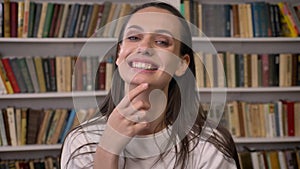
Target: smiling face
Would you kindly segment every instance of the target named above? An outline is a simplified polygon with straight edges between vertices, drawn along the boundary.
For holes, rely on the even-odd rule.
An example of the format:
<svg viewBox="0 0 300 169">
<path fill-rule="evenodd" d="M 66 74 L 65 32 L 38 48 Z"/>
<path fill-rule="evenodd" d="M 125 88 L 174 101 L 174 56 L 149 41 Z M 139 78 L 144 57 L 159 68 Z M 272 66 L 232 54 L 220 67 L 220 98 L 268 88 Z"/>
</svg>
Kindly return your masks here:
<svg viewBox="0 0 300 169">
<path fill-rule="evenodd" d="M 117 62 L 121 76 L 126 84 L 137 85 L 143 83 L 147 83 L 154 88 L 157 88 L 167 92 L 167 87 L 173 75 L 178 73 L 182 68 L 188 64 L 188 56 L 179 56 L 180 50 L 180 23 L 178 18 L 166 10 L 154 7 L 149 7 L 138 11 L 137 13 L 133 14 L 125 28 L 122 42 L 119 47 L 119 54 Z"/>
</svg>

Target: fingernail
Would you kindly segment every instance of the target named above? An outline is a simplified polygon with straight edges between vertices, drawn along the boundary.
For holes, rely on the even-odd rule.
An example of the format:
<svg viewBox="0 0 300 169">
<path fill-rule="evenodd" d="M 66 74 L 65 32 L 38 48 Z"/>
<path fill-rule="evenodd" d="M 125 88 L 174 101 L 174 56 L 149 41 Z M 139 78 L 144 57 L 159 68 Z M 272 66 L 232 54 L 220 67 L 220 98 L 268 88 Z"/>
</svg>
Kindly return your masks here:
<svg viewBox="0 0 300 169">
<path fill-rule="evenodd" d="M 148 83 L 144 83 L 141 85 L 145 88 L 149 87 L 148 86 Z"/>
</svg>

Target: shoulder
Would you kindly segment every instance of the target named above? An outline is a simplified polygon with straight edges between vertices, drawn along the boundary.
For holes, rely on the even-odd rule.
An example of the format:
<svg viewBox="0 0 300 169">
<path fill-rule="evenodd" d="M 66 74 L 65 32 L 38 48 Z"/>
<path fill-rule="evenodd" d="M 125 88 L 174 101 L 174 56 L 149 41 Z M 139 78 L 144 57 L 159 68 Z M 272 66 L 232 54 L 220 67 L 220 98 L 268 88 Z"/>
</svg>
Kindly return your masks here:
<svg viewBox="0 0 300 169">
<path fill-rule="evenodd" d="M 223 154 L 220 150 L 215 147 L 215 145 L 206 140 L 200 140 L 198 144 L 194 149 L 192 153 L 192 163 L 196 166 L 200 168 L 207 169 L 215 169 L 219 168 L 230 169 L 235 169 L 236 167 L 236 165 L 234 159 L 227 156 Z"/>
<path fill-rule="evenodd" d="M 61 156 L 61 166 L 63 166 L 63 168 L 86 168 L 88 164 L 92 164 L 93 162 L 93 153 L 94 153 L 96 149 L 101 136 L 106 126 L 106 121 L 104 117 L 96 119 L 93 119 L 88 122 L 82 124 L 70 132 L 65 139 L 63 144 Z"/>
<path fill-rule="evenodd" d="M 232 168 L 234 169 L 238 167 L 236 167 L 235 156 L 236 152 L 235 148 L 235 144 L 230 134 L 226 129 L 219 126 L 213 125 L 210 124 L 212 123 L 207 123 L 199 136 L 198 141 L 194 148 L 192 153 L 193 155 L 193 163 L 195 163 L 197 167 L 200 166 L 200 168 L 210 168 L 208 169 L 217 168 Z"/>
</svg>

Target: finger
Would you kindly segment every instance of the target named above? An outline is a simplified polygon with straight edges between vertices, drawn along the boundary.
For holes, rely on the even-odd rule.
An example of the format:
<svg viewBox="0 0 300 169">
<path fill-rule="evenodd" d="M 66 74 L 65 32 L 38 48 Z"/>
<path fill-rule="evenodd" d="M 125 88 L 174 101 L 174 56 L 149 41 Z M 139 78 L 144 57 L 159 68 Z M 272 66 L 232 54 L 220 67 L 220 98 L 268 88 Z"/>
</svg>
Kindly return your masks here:
<svg viewBox="0 0 300 169">
<path fill-rule="evenodd" d="M 147 122 L 138 122 L 140 123 L 136 123 L 134 126 L 134 129 L 136 133 L 139 133 L 144 130 L 148 128 L 149 127 L 149 123 Z"/>
<path fill-rule="evenodd" d="M 148 110 L 150 108 L 150 104 L 141 100 L 139 101 L 138 101 L 134 103 L 131 104 L 125 108 L 117 110 L 121 113 L 121 114 L 125 116 L 129 116 L 133 114 L 138 111 L 143 110 Z"/>
<path fill-rule="evenodd" d="M 130 91 L 129 91 L 128 95 L 125 96 L 118 105 L 119 108 L 123 108 L 128 106 L 134 98 L 140 94 L 148 88 L 148 84 L 147 83 L 143 83 L 139 85 L 135 88 Z"/>
<path fill-rule="evenodd" d="M 147 112 L 142 110 L 143 111 L 137 111 L 133 114 L 127 117 L 127 119 L 135 123 L 146 122 L 146 116 Z"/>
</svg>

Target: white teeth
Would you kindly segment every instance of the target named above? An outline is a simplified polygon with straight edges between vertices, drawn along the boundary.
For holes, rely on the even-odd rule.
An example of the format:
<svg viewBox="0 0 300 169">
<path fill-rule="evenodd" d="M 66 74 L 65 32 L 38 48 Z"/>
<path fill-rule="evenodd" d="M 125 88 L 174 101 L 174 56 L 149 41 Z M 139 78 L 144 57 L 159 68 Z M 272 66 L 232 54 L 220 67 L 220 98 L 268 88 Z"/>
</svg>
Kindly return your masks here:
<svg viewBox="0 0 300 169">
<path fill-rule="evenodd" d="M 155 68 L 152 64 L 140 62 L 132 62 L 132 67 L 135 68 L 149 70 L 155 69 Z"/>
</svg>

